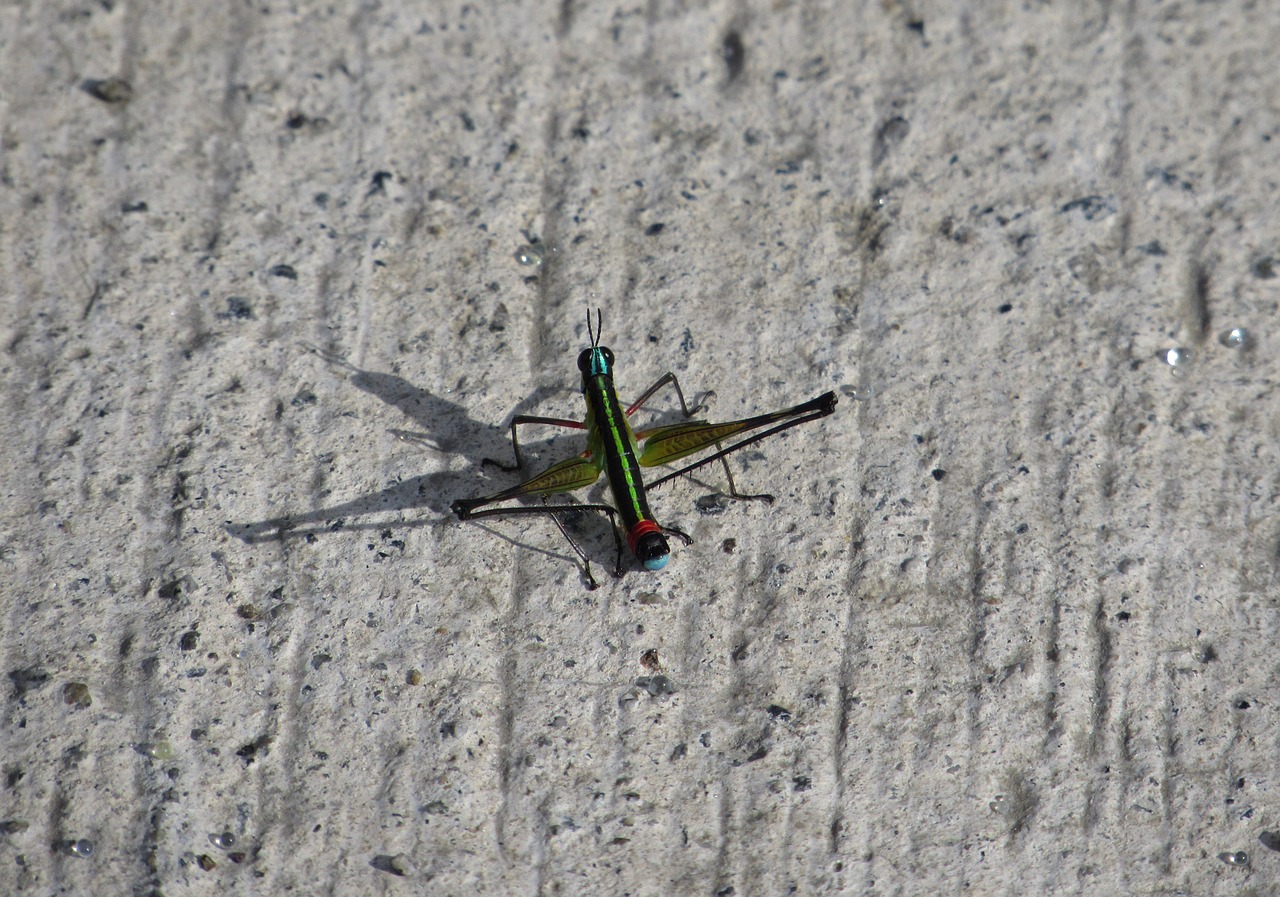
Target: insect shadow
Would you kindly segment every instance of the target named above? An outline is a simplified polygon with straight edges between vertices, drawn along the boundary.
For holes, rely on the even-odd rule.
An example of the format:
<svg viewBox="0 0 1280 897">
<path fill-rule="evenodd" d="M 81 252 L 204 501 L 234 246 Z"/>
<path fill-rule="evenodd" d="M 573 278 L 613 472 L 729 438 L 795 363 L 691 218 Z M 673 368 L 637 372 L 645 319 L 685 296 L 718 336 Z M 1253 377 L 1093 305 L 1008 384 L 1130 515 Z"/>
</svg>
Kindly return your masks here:
<svg viewBox="0 0 1280 897">
<path fill-rule="evenodd" d="M 360 369 L 335 354 L 310 346 L 306 349 L 345 373 L 348 382 L 400 411 L 411 423 L 412 429 L 389 428 L 399 438 L 446 454 L 463 456 L 472 462 L 465 471 L 446 471 L 407 478 L 378 491 L 344 502 L 309 510 L 290 511 L 264 520 L 226 523 L 223 528 L 231 535 L 247 543 L 256 544 L 292 538 L 307 538 L 330 532 L 378 530 L 437 525 L 457 521 L 448 506 L 451 500 L 476 488 L 476 472 L 485 457 L 503 457 L 511 452 L 506 428 L 473 420 L 461 406 L 416 386 L 398 375 Z M 361 520 L 369 516 L 427 508 L 438 516 L 418 520 Z M 541 389 L 520 403 L 532 405 L 559 389 Z"/>
</svg>

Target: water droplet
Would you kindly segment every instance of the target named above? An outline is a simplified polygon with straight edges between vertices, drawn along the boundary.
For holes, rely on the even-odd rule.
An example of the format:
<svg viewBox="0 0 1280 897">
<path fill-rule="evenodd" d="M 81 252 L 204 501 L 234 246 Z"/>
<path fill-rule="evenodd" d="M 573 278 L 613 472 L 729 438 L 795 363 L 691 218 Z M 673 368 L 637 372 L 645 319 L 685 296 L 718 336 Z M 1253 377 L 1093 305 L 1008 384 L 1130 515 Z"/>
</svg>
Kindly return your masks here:
<svg viewBox="0 0 1280 897">
<path fill-rule="evenodd" d="M 997 794 L 994 799 L 990 802 L 989 807 L 994 812 L 1003 815 L 1008 811 L 1008 802 L 1006 797 L 1002 794 Z"/>
<path fill-rule="evenodd" d="M 225 831 L 220 833 L 212 834 L 208 836 L 210 843 L 214 846 L 222 850 L 228 850 L 236 843 L 236 839 L 233 833 L 229 831 Z"/>
<path fill-rule="evenodd" d="M 67 850 L 69 854 L 86 859 L 92 856 L 94 851 L 94 843 L 88 839 L 78 839 L 68 844 Z"/>
<path fill-rule="evenodd" d="M 1162 349 L 1156 352 L 1156 359 L 1165 363 L 1176 370 L 1181 369 L 1185 369 L 1190 366 L 1192 356 L 1190 350 L 1180 347 L 1175 347 L 1167 349 Z"/>
<path fill-rule="evenodd" d="M 523 266 L 541 266 L 544 259 L 544 251 L 541 244 L 527 244 L 519 248 L 515 253 L 515 258 L 518 263 Z"/>
<path fill-rule="evenodd" d="M 1237 851 L 1233 852 L 1225 852 L 1218 854 L 1218 859 L 1229 865 L 1243 867 L 1248 866 L 1250 862 L 1248 854 L 1243 851 Z"/>
<path fill-rule="evenodd" d="M 1236 327 L 1223 331 L 1218 338 L 1220 344 L 1227 348 L 1240 350 L 1249 348 L 1251 344 L 1250 334 L 1246 328 L 1240 327 Z"/>
<path fill-rule="evenodd" d="M 860 384 L 855 386 L 846 386 L 841 389 L 841 392 L 854 401 L 867 401 L 874 397 L 875 393 L 875 389 L 873 385 L 869 384 Z"/>
</svg>

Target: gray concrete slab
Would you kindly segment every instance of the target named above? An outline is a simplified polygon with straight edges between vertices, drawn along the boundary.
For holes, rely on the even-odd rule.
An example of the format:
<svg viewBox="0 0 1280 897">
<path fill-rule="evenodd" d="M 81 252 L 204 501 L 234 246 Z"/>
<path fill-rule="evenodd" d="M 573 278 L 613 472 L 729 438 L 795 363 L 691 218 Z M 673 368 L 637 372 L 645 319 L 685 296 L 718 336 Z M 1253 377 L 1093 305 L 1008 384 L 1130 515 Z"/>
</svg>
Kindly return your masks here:
<svg viewBox="0 0 1280 897">
<path fill-rule="evenodd" d="M 0 892 L 31 894 L 1273 894 L 1280 879 L 1277 682 L 1280 429 L 1277 355 L 1280 6 L 1253 3 L 907 4 L 903 3 L 148 5 L 7 4 L 0 12 L 0 390 L 0 656 L 6 676 L 0 737 Z M 503 453 L 511 414 L 580 415 L 574 361 L 598 306 L 626 399 L 668 370 L 726 420 L 838 391 L 837 414 L 734 456 L 739 485 L 778 500 L 702 515 L 695 502 L 723 485 L 714 467 L 655 493 L 654 513 L 695 537 L 660 574 L 633 571 L 592 593 L 556 528 L 541 518 L 458 524 L 448 505 L 516 481 L 479 461 Z M 588 519 L 579 538 L 602 576 L 613 558 L 607 528 Z M 579 436 L 529 435 L 544 462 L 581 450 Z M 521 265 L 517 252 L 536 237 L 544 264 Z M 1237 326 L 1250 332 L 1243 349 L 1219 341 Z M 1156 355 L 1175 347 L 1191 360 L 1174 368 Z M 670 396 L 644 420 L 674 420 Z"/>
</svg>

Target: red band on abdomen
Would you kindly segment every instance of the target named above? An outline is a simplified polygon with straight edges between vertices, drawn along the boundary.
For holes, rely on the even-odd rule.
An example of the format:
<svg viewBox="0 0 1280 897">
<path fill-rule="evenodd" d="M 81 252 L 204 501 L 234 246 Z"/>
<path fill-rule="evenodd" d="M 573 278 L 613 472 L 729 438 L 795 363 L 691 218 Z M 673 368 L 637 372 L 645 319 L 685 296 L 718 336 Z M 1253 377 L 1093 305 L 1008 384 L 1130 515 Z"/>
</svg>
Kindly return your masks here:
<svg viewBox="0 0 1280 897">
<path fill-rule="evenodd" d="M 653 533 L 661 533 L 661 527 L 652 520 L 645 519 L 640 521 L 628 531 L 628 546 L 634 556 L 636 553 L 636 546 L 639 540 L 644 536 Z"/>
</svg>

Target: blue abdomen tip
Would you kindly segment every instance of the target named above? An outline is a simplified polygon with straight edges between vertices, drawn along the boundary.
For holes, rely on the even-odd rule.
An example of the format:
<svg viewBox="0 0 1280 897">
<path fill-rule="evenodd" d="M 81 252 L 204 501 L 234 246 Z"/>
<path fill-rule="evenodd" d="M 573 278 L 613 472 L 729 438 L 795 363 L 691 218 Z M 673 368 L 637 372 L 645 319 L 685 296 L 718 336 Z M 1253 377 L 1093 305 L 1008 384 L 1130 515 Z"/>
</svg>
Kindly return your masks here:
<svg viewBox="0 0 1280 897">
<path fill-rule="evenodd" d="M 644 566 L 647 570 L 654 571 L 661 570 L 668 563 L 669 555 L 661 555 L 663 556 L 648 559 L 642 562 Z"/>
</svg>

